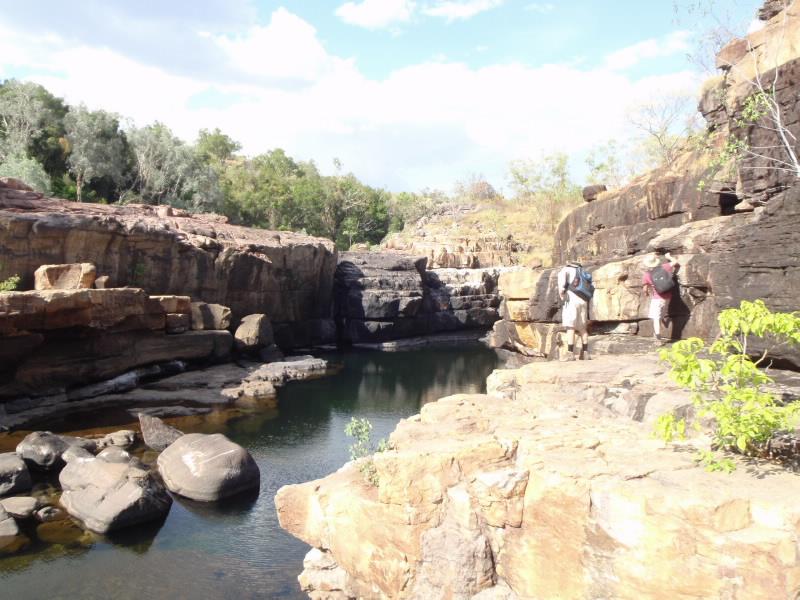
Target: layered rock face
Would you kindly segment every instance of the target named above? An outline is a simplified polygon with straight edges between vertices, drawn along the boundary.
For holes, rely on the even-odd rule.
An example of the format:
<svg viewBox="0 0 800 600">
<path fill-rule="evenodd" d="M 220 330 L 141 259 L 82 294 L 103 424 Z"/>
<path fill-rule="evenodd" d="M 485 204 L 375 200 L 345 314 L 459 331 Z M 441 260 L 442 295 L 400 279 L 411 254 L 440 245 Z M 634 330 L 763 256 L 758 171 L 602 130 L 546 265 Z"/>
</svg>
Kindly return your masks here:
<svg viewBox="0 0 800 600">
<path fill-rule="evenodd" d="M 311 598 L 502 598 L 507 599 L 666 598 L 790 598 L 800 585 L 799 518 L 794 492 L 800 491 L 795 475 L 763 464 L 754 471 L 742 465 L 731 475 L 707 472 L 695 463 L 693 453 L 665 446 L 651 437 L 653 420 L 663 411 L 675 410 L 691 416 L 690 399 L 673 385 L 655 357 L 644 355 L 623 363 L 612 357 L 564 366 L 540 361 L 517 370 L 496 371 L 488 381 L 489 395 L 455 395 L 424 406 L 420 414 L 400 423 L 391 437 L 392 450 L 373 456 L 379 485 L 368 485 L 354 462 L 322 480 L 281 488 L 275 500 L 282 527 L 312 546 L 300 582 Z"/>
<path fill-rule="evenodd" d="M 104 287 L 139 287 L 151 294 L 174 294 L 191 296 L 194 300 L 230 306 L 234 322 L 250 313 L 267 313 L 274 324 L 287 330 L 284 337 L 288 342 L 303 345 L 311 343 L 320 332 L 332 331 L 319 320 L 329 318 L 331 290 L 337 255 L 331 241 L 287 232 L 273 232 L 230 225 L 219 215 L 194 215 L 164 206 L 108 206 L 78 203 L 46 198 L 34 192 L 11 188 L 11 184 L 0 182 L 0 280 L 16 274 L 22 276 L 21 289 L 32 289 L 35 271 L 43 264 L 92 263 L 105 279 Z"/>
<path fill-rule="evenodd" d="M 334 313 L 338 323 L 341 340 L 346 343 L 377 343 L 397 339 L 448 331 L 469 330 L 486 330 L 498 319 L 497 308 L 499 301 L 496 291 L 497 269 L 458 270 L 454 269 L 426 270 L 427 258 L 387 252 L 341 253 L 335 280 L 335 304 Z"/>
<path fill-rule="evenodd" d="M 674 339 L 690 336 L 713 338 L 717 332 L 716 315 L 725 308 L 738 306 L 741 300 L 763 299 L 772 310 L 796 311 L 800 294 L 800 190 L 797 178 L 774 161 L 788 158 L 770 122 L 742 120 L 745 104 L 759 91 L 752 82 L 759 73 L 764 81 L 772 82 L 778 67 L 776 98 L 781 108 L 782 123 L 791 136 L 800 136 L 800 105 L 796 100 L 800 85 L 800 9 L 795 1 L 785 12 L 761 11 L 771 18 L 762 29 L 745 40 L 734 40 L 720 52 L 717 64 L 724 74 L 705 85 L 700 107 L 708 123 L 708 149 L 688 151 L 673 164 L 640 177 L 623 189 L 592 194 L 592 201 L 572 211 L 558 226 L 553 261 L 556 266 L 577 258 L 593 275 L 597 290 L 590 307 L 590 318 L 596 322 L 594 332 L 652 335 L 651 323 L 646 320 L 649 301 L 642 292 L 643 258 L 668 251 L 679 261 L 678 288 L 668 309 L 674 323 L 669 333 Z M 494 344 L 539 355 L 553 355 L 553 335 L 560 317 L 554 270 L 536 270 L 500 277 L 500 293 L 507 299 L 502 311 L 505 320 L 495 327 Z M 775 160 L 744 155 L 743 160 L 719 170 L 713 160 L 732 139 L 743 139 Z M 784 351 L 777 358 L 788 365 L 800 366 L 800 354 Z"/>
<path fill-rule="evenodd" d="M 502 236 L 495 234 L 487 234 L 470 237 L 454 235 L 426 235 L 422 228 L 417 233 L 418 237 L 409 238 L 398 234 L 390 234 L 382 246 L 387 250 L 403 252 L 428 258 L 428 267 L 432 269 L 446 268 L 469 269 L 515 265 L 519 263 L 519 254 L 531 249 L 510 236 Z"/>
</svg>

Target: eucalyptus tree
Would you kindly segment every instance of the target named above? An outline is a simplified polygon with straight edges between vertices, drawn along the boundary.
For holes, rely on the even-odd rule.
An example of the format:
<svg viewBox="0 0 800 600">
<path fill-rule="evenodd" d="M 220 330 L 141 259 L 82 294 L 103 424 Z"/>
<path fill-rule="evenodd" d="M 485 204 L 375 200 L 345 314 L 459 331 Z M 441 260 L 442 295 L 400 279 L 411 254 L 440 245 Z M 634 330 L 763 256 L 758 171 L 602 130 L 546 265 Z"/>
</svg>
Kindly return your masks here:
<svg viewBox="0 0 800 600">
<path fill-rule="evenodd" d="M 102 110 L 90 111 L 83 105 L 71 107 L 64 120 L 69 153 L 67 160 L 68 168 L 75 178 L 77 201 L 82 202 L 84 186 L 96 179 L 106 177 L 117 183 L 122 181 L 127 165 L 127 144 L 125 136 L 119 126 L 119 118 L 115 115 Z"/>
</svg>

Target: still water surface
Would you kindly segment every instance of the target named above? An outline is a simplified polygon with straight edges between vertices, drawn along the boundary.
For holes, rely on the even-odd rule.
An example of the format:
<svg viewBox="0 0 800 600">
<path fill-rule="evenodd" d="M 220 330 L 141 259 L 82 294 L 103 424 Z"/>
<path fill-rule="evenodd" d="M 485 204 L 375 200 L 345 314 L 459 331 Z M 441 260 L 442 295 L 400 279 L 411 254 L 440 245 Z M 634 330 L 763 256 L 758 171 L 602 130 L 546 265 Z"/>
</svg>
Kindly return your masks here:
<svg viewBox="0 0 800 600">
<path fill-rule="evenodd" d="M 499 365 L 495 353 L 479 345 L 466 344 L 459 347 L 442 347 L 395 353 L 355 352 L 325 356 L 344 365 L 340 373 L 326 378 L 289 384 L 279 391 L 279 408 L 215 423 L 198 424 L 196 430 L 221 432 L 251 451 L 261 470 L 261 486 L 258 496 L 238 498 L 216 506 L 176 499 L 165 522 L 118 533 L 111 538 L 87 535 L 58 544 L 37 543 L 22 554 L 0 559 L 0 599 L 16 600 L 48 598 L 115 599 L 165 598 L 182 599 L 220 599 L 305 598 L 296 582 L 308 546 L 285 533 L 278 525 L 273 498 L 280 486 L 319 478 L 337 469 L 348 460 L 348 439 L 342 431 L 353 416 L 368 418 L 373 423 L 375 440 L 388 435 L 400 419 L 417 413 L 422 405 L 448 394 L 484 391 L 486 376 Z"/>
</svg>

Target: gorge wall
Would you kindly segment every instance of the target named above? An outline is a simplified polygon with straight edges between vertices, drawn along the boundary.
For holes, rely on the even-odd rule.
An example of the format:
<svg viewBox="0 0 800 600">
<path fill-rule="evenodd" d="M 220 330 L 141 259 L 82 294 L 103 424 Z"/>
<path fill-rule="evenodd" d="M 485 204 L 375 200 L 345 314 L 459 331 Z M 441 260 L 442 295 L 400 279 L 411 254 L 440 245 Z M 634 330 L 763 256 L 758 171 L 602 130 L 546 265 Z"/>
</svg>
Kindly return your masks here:
<svg viewBox="0 0 800 600">
<path fill-rule="evenodd" d="M 763 299 L 772 310 L 796 311 L 800 289 L 800 190 L 797 177 L 777 162 L 787 157 L 774 129 L 762 119 L 754 122 L 742 118 L 745 104 L 759 89 L 752 83 L 759 75 L 763 81 L 777 81 L 775 97 L 781 109 L 783 127 L 796 138 L 800 134 L 800 9 L 796 1 L 783 12 L 761 11 L 771 19 L 746 39 L 732 41 L 719 54 L 717 64 L 723 74 L 705 83 L 699 107 L 707 122 L 706 134 L 672 164 L 641 176 L 622 189 L 605 192 L 566 215 L 556 231 L 553 264 L 562 265 L 569 260 L 579 260 L 592 273 L 597 290 L 590 306 L 590 318 L 595 321 L 594 332 L 652 336 L 651 323 L 646 320 L 648 301 L 642 289 L 643 258 L 649 254 L 671 252 L 681 265 L 678 275 L 679 294 L 674 294 L 669 311 L 674 320 L 670 334 L 674 339 L 695 336 L 712 339 L 717 333 L 716 316 L 721 309 L 737 306 L 741 300 Z M 500 291 L 507 300 L 501 310 L 504 320 L 495 326 L 492 344 L 538 355 L 552 355 L 560 317 L 555 268 L 509 274 L 500 277 Z M 743 153 L 742 160 L 721 166 L 717 160 L 731 140 L 744 139 L 764 157 Z M 786 350 L 775 358 L 800 367 L 800 355 Z"/>
<path fill-rule="evenodd" d="M 93 263 L 98 275 L 108 277 L 104 287 L 138 287 L 152 294 L 188 295 L 194 300 L 230 306 L 234 322 L 250 313 L 266 313 L 275 325 L 277 338 L 288 347 L 333 341 L 330 319 L 331 293 L 337 258 L 332 241 L 293 233 L 268 231 L 231 225 L 218 215 L 193 215 L 165 206 L 109 206 L 78 203 L 43 197 L 35 192 L 10 188 L 0 182 L 0 281 L 15 274 L 22 277 L 20 289 L 33 289 L 33 273 L 41 264 Z"/>
</svg>

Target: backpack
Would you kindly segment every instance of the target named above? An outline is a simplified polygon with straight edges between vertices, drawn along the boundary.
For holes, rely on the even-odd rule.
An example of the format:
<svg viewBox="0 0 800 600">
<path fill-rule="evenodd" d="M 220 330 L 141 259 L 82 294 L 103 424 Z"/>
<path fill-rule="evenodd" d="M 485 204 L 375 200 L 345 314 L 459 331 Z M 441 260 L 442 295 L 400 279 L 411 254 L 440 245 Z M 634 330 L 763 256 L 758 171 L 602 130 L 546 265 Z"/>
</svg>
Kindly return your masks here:
<svg viewBox="0 0 800 600">
<path fill-rule="evenodd" d="M 661 266 L 657 266 L 649 272 L 655 290 L 659 293 L 665 293 L 671 290 L 675 285 L 673 274 L 669 272 Z"/>
<path fill-rule="evenodd" d="M 587 302 L 592 298 L 595 290 L 593 283 L 592 275 L 586 271 L 581 267 L 574 267 L 576 271 L 575 277 L 567 285 L 567 289 L 576 294 Z"/>
</svg>

